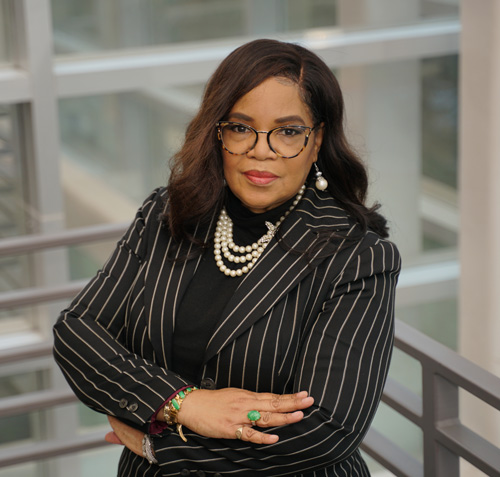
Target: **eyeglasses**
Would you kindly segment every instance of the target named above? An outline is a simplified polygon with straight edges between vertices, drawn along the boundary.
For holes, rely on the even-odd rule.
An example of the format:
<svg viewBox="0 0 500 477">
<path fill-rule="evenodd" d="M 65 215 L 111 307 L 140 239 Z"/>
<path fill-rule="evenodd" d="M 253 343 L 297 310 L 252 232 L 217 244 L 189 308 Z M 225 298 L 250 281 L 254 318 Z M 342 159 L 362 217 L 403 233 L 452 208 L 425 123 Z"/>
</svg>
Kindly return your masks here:
<svg viewBox="0 0 500 477">
<path fill-rule="evenodd" d="M 216 124 L 218 134 L 218 138 L 221 142 L 224 149 L 228 152 L 235 155 L 241 155 L 245 154 L 254 148 L 258 141 L 258 134 L 267 134 L 267 142 L 271 150 L 280 157 L 285 158 L 292 158 L 298 156 L 307 145 L 308 141 L 310 135 L 317 126 L 310 127 L 299 125 L 289 125 L 277 127 L 267 131 L 259 131 L 248 125 L 237 122 L 229 122 L 221 121 Z"/>
</svg>

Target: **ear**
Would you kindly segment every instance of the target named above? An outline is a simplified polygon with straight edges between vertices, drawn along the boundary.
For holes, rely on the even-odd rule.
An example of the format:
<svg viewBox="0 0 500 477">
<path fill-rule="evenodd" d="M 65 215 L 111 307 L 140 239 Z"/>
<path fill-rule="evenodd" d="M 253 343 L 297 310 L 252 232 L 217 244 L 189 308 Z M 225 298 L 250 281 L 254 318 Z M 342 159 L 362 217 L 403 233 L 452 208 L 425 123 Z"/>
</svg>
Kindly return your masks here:
<svg viewBox="0 0 500 477">
<path fill-rule="evenodd" d="M 314 134 L 314 148 L 316 155 L 318 154 L 323 140 L 324 127 L 324 123 L 322 123 L 315 129 Z"/>
</svg>

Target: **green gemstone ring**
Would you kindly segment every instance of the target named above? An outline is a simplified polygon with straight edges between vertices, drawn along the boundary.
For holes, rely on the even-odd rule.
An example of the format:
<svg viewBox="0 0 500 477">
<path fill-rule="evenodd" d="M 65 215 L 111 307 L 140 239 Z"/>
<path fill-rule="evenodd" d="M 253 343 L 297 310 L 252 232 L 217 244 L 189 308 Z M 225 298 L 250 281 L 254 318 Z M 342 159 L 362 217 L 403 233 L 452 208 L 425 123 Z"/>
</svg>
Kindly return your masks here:
<svg viewBox="0 0 500 477">
<path fill-rule="evenodd" d="M 253 410 L 253 411 L 248 412 L 247 416 L 253 426 L 255 426 L 257 421 L 261 418 L 261 414 L 257 410 Z"/>
</svg>

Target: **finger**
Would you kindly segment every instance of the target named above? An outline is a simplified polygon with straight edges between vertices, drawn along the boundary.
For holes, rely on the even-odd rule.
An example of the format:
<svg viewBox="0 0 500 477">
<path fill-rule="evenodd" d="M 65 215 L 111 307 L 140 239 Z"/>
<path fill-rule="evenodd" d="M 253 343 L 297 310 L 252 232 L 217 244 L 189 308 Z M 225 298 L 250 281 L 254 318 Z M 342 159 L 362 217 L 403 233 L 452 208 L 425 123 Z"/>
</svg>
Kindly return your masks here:
<svg viewBox="0 0 500 477">
<path fill-rule="evenodd" d="M 261 412 L 261 418 L 255 421 L 255 425 L 261 427 L 268 427 L 281 426 L 296 423 L 303 419 L 304 415 L 303 411 L 294 411 L 296 412 L 287 413 Z"/>
<path fill-rule="evenodd" d="M 266 399 L 259 399 L 256 409 L 260 411 L 281 412 L 291 412 L 306 409 L 314 404 L 314 398 L 310 396 L 304 397 L 296 397 L 296 395 L 278 395 L 274 394 Z"/>
<path fill-rule="evenodd" d="M 282 398 L 280 399 L 287 400 L 302 399 L 308 397 L 309 395 L 308 391 L 300 391 L 300 392 L 288 394 L 284 394 L 268 393 L 264 392 L 260 393 L 251 393 L 257 396 L 257 398 L 264 399 L 264 400 L 269 399 Z"/>
<path fill-rule="evenodd" d="M 113 433 L 115 434 L 117 439 L 130 450 L 138 455 L 142 456 L 142 441 L 144 434 L 143 432 L 132 427 L 124 423 L 118 419 L 108 415 L 108 419 L 113 429 Z M 118 443 L 114 441 L 114 437 L 110 436 L 108 438 L 113 439 L 113 443 Z"/>
<path fill-rule="evenodd" d="M 114 432 L 108 432 L 105 436 L 105 441 L 110 442 L 108 443 L 123 445 L 123 443 Z"/>
<path fill-rule="evenodd" d="M 242 434 L 241 439 L 243 441 L 250 442 L 258 444 L 274 444 L 279 440 L 279 436 L 272 434 L 267 434 L 260 432 L 255 429 L 251 427 L 244 426 L 242 430 Z"/>
</svg>

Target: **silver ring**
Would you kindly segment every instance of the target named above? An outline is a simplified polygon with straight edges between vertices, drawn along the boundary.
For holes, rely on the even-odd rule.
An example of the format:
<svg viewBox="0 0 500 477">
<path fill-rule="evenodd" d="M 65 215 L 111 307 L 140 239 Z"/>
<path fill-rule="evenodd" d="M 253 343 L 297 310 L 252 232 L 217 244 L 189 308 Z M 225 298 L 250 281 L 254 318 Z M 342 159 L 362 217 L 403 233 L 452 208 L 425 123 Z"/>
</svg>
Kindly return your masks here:
<svg viewBox="0 0 500 477">
<path fill-rule="evenodd" d="M 242 426 L 238 428 L 237 429 L 235 432 L 236 438 L 240 440 L 241 440 L 242 436 L 243 428 L 243 426 Z"/>
</svg>

